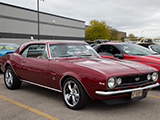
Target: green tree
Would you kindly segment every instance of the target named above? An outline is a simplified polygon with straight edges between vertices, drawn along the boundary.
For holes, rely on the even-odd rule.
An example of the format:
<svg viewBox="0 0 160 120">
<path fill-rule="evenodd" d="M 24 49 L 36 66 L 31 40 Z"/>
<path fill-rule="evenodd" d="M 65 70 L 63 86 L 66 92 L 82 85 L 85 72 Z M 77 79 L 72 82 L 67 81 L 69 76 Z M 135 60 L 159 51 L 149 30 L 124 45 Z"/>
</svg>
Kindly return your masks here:
<svg viewBox="0 0 160 120">
<path fill-rule="evenodd" d="M 128 39 L 133 40 L 131 41 L 136 40 L 139 38 L 137 37 L 133 34 L 129 34 L 128 37 Z"/>
<path fill-rule="evenodd" d="M 88 40 L 104 39 L 110 39 L 110 33 L 109 35 L 110 29 L 110 27 L 106 25 L 106 22 L 102 20 L 103 21 L 91 20 L 90 25 L 86 28 L 85 33 L 85 39 Z"/>
<path fill-rule="evenodd" d="M 110 31 L 110 36 L 111 34 L 110 40 L 117 40 L 118 38 L 118 31 L 114 28 L 113 27 Z"/>
</svg>

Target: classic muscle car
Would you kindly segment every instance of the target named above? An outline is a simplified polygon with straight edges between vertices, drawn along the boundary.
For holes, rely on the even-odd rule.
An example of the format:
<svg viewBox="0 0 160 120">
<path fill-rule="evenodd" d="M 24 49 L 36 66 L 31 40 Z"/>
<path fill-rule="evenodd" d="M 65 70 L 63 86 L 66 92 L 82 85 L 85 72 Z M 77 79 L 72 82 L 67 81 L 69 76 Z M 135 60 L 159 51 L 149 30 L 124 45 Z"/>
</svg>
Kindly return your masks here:
<svg viewBox="0 0 160 120">
<path fill-rule="evenodd" d="M 127 61 L 109 60 L 103 60 L 87 43 L 78 41 L 36 41 L 32 42 L 26 43 L 21 46 L 12 54 L 5 55 L 0 58 L 0 64 L 1 68 L 4 73 L 4 80 L 5 84 L 8 89 L 16 89 L 20 88 L 22 82 L 26 82 L 32 84 L 60 92 L 62 92 L 64 101 L 67 107 L 74 109 L 79 109 L 85 106 L 90 98 L 95 99 L 101 100 L 109 104 L 116 104 L 130 102 L 134 101 L 139 100 L 146 97 L 147 93 L 151 88 L 159 86 L 157 82 L 159 74 L 157 69 L 146 65 L 134 62 Z"/>
<path fill-rule="evenodd" d="M 141 45 L 142 44 L 147 44 L 145 45 L 150 44 L 160 44 L 160 38 L 142 38 L 137 44 Z"/>
</svg>

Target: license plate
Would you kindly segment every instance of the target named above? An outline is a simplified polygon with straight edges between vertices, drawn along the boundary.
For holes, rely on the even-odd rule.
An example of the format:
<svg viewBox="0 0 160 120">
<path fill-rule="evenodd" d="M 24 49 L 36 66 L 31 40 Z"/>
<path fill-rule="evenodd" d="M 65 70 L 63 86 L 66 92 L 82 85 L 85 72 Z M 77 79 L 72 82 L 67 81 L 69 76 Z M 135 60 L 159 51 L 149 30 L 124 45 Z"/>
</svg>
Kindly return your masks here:
<svg viewBox="0 0 160 120">
<path fill-rule="evenodd" d="M 139 91 L 133 91 L 131 95 L 131 97 L 132 99 L 138 97 L 142 96 L 143 91 L 141 90 Z"/>
</svg>

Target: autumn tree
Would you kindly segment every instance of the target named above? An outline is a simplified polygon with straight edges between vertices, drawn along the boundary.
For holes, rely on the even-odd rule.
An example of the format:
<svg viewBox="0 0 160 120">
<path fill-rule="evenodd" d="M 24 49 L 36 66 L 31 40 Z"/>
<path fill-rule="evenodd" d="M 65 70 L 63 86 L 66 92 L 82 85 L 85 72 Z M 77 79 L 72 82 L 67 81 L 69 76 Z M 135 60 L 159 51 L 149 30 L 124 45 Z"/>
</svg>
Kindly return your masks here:
<svg viewBox="0 0 160 120">
<path fill-rule="evenodd" d="M 86 28 L 85 33 L 85 39 L 88 40 L 104 39 L 110 39 L 110 33 L 109 33 L 110 31 L 110 27 L 106 25 L 106 22 L 102 20 L 103 21 L 91 20 L 90 25 Z"/>
</svg>

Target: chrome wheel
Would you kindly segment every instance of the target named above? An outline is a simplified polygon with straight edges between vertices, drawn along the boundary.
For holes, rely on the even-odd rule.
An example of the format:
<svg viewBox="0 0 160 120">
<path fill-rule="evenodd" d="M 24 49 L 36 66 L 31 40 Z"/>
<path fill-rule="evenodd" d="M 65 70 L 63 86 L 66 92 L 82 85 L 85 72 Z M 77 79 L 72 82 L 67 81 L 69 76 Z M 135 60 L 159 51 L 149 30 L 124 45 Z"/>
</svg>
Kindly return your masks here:
<svg viewBox="0 0 160 120">
<path fill-rule="evenodd" d="M 5 84 L 8 89 L 16 89 L 20 88 L 21 84 L 21 81 L 19 80 L 14 72 L 10 66 L 7 66 L 4 73 L 4 80 Z"/>
<path fill-rule="evenodd" d="M 66 82 L 64 86 L 63 91 L 65 101 L 70 107 L 74 107 L 75 106 L 79 103 L 80 97 L 80 91 L 77 85 L 74 81 L 69 80 L 69 81 Z"/>
<path fill-rule="evenodd" d="M 12 71 L 9 69 L 7 69 L 5 73 L 5 81 L 7 86 L 10 87 L 13 85 L 13 78 Z"/>
</svg>

